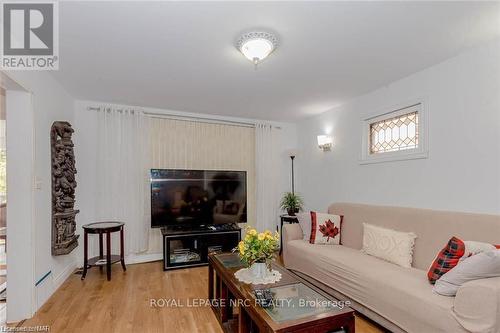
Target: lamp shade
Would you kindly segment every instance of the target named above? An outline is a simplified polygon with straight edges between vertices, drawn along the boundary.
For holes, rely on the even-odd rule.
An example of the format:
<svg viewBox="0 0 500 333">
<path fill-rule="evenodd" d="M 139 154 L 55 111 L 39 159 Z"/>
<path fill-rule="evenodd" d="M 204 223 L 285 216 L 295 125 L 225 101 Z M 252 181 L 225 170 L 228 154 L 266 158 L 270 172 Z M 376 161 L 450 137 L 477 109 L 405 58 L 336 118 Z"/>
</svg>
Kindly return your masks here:
<svg viewBox="0 0 500 333">
<path fill-rule="evenodd" d="M 287 153 L 289 157 L 297 157 L 298 153 L 297 149 L 289 149 Z"/>
</svg>

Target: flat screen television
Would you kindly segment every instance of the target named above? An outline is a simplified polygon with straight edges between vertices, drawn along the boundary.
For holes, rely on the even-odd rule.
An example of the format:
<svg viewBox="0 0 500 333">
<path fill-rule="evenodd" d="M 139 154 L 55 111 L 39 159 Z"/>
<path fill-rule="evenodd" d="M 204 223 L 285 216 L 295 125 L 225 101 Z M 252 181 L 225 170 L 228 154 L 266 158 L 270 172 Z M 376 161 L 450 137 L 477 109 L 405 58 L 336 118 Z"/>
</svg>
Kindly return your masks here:
<svg viewBox="0 0 500 333">
<path fill-rule="evenodd" d="M 247 176 L 246 171 L 193 170 L 169 169 L 151 169 L 151 224 L 152 228 L 167 226 L 192 226 L 234 223 L 247 223 Z"/>
</svg>

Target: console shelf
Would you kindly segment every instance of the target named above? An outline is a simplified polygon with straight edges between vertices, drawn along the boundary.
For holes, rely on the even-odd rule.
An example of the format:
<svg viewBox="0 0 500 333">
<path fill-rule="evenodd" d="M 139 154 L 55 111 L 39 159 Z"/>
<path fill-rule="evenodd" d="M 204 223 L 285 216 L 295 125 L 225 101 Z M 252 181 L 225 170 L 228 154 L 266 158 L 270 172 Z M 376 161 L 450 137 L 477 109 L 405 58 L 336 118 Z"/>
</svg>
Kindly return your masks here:
<svg viewBox="0 0 500 333">
<path fill-rule="evenodd" d="M 208 253 L 228 252 L 236 247 L 241 238 L 241 229 L 235 225 L 218 226 L 216 230 L 204 228 L 184 230 L 178 230 L 167 228 L 162 228 L 163 242 L 163 269 L 166 270 L 189 267 L 208 265 Z"/>
</svg>

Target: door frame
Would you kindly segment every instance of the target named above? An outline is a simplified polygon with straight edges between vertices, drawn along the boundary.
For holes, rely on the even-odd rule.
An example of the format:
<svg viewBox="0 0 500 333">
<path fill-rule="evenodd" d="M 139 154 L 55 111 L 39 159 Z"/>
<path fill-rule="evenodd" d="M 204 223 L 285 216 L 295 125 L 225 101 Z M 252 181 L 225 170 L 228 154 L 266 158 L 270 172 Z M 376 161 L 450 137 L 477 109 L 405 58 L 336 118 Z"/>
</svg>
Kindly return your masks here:
<svg viewBox="0 0 500 333">
<path fill-rule="evenodd" d="M 34 192 L 35 130 L 32 92 L 25 88 L 2 71 L 0 71 L 0 86 L 5 90 L 6 104 L 6 112 L 7 180 L 7 289 L 7 323 L 17 322 L 33 316 L 36 310 L 35 305 L 35 259 Z"/>
</svg>

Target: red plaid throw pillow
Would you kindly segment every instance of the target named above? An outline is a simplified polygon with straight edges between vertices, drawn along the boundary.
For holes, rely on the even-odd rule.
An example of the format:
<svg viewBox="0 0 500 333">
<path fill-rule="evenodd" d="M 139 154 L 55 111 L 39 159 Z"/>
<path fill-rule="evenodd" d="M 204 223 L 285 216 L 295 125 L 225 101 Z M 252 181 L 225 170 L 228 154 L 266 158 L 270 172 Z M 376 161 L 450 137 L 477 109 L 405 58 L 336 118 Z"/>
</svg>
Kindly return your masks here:
<svg viewBox="0 0 500 333">
<path fill-rule="evenodd" d="M 455 237 L 452 237 L 447 244 L 439 253 L 432 264 L 428 272 L 428 278 L 431 284 L 433 284 L 444 274 L 453 268 L 457 265 L 460 259 L 465 253 L 465 245 L 463 241 Z"/>
<path fill-rule="evenodd" d="M 433 284 L 445 273 L 453 268 L 462 260 L 466 258 L 479 253 L 497 248 L 500 249 L 500 245 L 495 245 L 483 242 L 473 241 L 464 241 L 455 237 L 450 239 L 447 245 L 438 255 L 429 269 L 428 276 L 429 281 Z"/>
<path fill-rule="evenodd" d="M 341 244 L 341 228 L 342 224 L 343 216 L 330 214 L 319 213 L 311 211 L 311 233 L 309 241 L 312 244 L 322 244 L 337 245 Z"/>
</svg>

